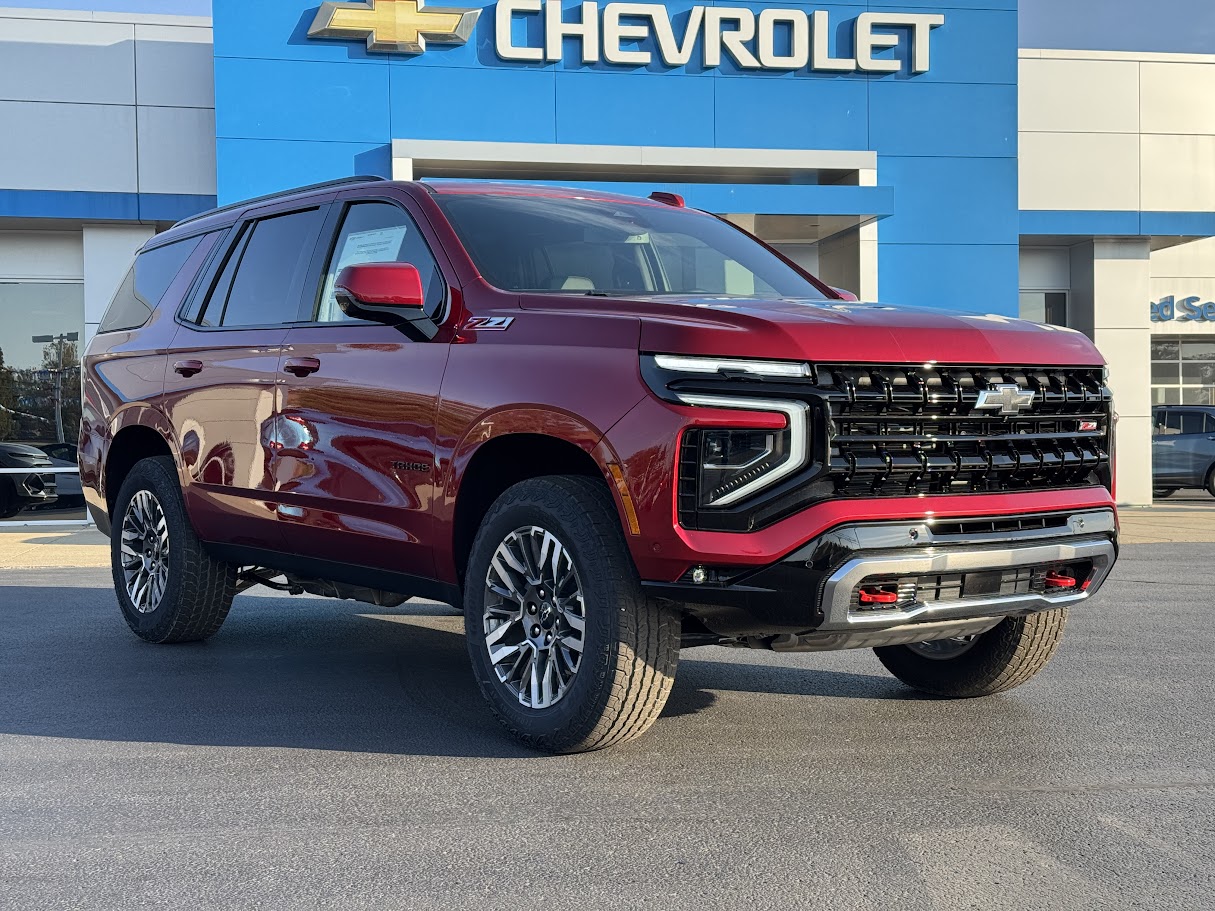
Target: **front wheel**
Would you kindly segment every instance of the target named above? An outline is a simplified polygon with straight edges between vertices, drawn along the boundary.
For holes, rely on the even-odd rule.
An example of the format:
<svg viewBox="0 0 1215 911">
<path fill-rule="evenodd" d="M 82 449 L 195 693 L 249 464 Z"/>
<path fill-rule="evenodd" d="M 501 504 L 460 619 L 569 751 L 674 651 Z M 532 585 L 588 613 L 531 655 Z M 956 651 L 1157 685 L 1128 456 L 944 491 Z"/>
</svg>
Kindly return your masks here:
<svg viewBox="0 0 1215 911">
<path fill-rule="evenodd" d="M 174 461 L 168 456 L 143 459 L 133 467 L 121 487 L 115 505 L 111 545 L 113 579 L 122 614 L 135 635 L 155 644 L 204 640 L 218 631 L 228 614 L 236 589 L 236 567 L 212 558 L 197 538 L 186 514 Z"/>
<path fill-rule="evenodd" d="M 1161 499 L 1169 497 L 1176 493 L 1178 488 L 1153 488 L 1152 494 L 1154 499 Z"/>
<path fill-rule="evenodd" d="M 879 647 L 873 650 L 881 662 L 895 677 L 907 685 L 924 692 L 949 698 L 966 698 L 995 694 L 1023 684 L 1045 667 L 1061 642 L 1067 614 L 1065 607 L 1019 617 L 1009 617 L 990 630 L 981 634 L 914 644 Z"/>
<path fill-rule="evenodd" d="M 628 552 L 609 491 L 602 484 L 583 477 L 553 476 L 523 481 L 504 492 L 488 511 L 472 546 L 465 584 L 465 626 L 473 673 L 494 714 L 513 736 L 530 746 L 554 752 L 580 752 L 603 748 L 640 737 L 656 720 L 669 696 L 678 660 L 680 621 L 673 611 L 647 602 Z"/>
</svg>

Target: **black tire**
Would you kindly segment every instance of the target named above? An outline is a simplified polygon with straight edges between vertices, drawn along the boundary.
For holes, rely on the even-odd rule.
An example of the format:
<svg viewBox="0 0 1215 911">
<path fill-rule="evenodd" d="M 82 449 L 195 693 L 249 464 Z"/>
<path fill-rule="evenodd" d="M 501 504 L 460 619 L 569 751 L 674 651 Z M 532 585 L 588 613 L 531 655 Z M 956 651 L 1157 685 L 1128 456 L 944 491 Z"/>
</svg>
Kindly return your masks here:
<svg viewBox="0 0 1215 911">
<path fill-rule="evenodd" d="M 8 519 L 17 515 L 23 508 L 21 501 L 16 495 L 14 483 L 10 476 L 0 476 L 0 519 Z"/>
<path fill-rule="evenodd" d="M 1170 497 L 1177 492 L 1178 488 L 1154 488 L 1152 492 L 1153 499 L 1161 499 Z"/>
<path fill-rule="evenodd" d="M 1215 497 L 1215 465 L 1208 472 L 1205 481 L 1205 489 L 1211 496 Z"/>
<path fill-rule="evenodd" d="M 911 646 L 903 645 L 874 648 L 874 652 L 885 667 L 902 682 L 920 691 L 949 698 L 966 698 L 990 695 L 1011 689 L 1025 683 L 1047 665 L 1061 641 L 1067 614 L 1066 607 L 1003 620 L 994 628 L 980 635 L 971 647 L 954 657 L 943 660 L 926 657 Z"/>
<path fill-rule="evenodd" d="M 186 515 L 176 468 L 171 457 L 164 456 L 141 460 L 133 467 L 121 487 L 115 505 L 111 535 L 111 556 L 114 585 L 124 619 L 137 636 L 151 643 L 177 643 L 203 640 L 215 634 L 223 624 L 236 592 L 236 567 L 215 559 L 204 549 Z M 167 581 L 157 602 L 141 612 L 128 590 L 123 561 L 124 522 L 131 502 L 142 490 L 152 494 L 163 514 L 168 537 Z"/>
<path fill-rule="evenodd" d="M 531 747 L 553 752 L 585 752 L 618 744 L 640 737 L 657 719 L 669 695 L 678 663 L 680 621 L 676 611 L 647 602 L 627 548 L 610 493 L 603 485 L 585 477 L 551 476 L 521 482 L 506 490 L 490 508 L 473 542 L 465 582 L 465 628 L 473 673 L 493 713 L 514 737 Z M 581 660 L 564 694 L 547 707 L 533 708 L 495 672 L 486 641 L 486 621 L 488 577 L 495 553 L 512 535 L 528 529 L 549 530 L 569 554 L 581 592 L 584 620 Z M 557 662 L 556 645 L 547 660 Z M 521 601 L 519 615 L 525 620 Z"/>
</svg>

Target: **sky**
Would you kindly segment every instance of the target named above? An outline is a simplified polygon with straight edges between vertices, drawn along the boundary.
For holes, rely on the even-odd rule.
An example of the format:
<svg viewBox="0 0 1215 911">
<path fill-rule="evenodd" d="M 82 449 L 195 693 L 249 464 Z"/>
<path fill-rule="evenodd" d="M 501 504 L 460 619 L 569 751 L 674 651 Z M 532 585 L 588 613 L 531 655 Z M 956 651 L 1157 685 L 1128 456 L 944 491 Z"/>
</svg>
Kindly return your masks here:
<svg viewBox="0 0 1215 911">
<path fill-rule="evenodd" d="M 1178 52 L 1215 54 L 1215 0 L 1038 0 L 1019 0 L 1020 47 Z M 0 0 L 0 7 L 15 7 L 117 11 L 210 16 L 212 0 Z M 949 8 L 949 0 L 941 0 L 941 6 Z"/>
</svg>

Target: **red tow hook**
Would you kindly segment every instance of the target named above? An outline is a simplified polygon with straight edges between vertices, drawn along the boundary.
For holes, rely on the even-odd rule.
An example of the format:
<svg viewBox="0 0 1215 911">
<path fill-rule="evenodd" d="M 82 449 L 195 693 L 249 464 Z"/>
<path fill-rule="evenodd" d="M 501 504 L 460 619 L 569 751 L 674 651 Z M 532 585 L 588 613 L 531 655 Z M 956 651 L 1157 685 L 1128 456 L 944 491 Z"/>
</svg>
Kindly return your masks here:
<svg viewBox="0 0 1215 911">
<path fill-rule="evenodd" d="M 1044 581 L 1046 587 L 1056 589 L 1065 589 L 1074 588 L 1077 584 L 1076 578 L 1064 575 L 1058 572 L 1050 571 L 1045 574 Z"/>
<path fill-rule="evenodd" d="M 877 586 L 864 586 L 859 591 L 859 601 L 863 604 L 890 604 L 897 603 L 899 596 L 897 592 L 893 591 L 887 591 Z"/>
</svg>

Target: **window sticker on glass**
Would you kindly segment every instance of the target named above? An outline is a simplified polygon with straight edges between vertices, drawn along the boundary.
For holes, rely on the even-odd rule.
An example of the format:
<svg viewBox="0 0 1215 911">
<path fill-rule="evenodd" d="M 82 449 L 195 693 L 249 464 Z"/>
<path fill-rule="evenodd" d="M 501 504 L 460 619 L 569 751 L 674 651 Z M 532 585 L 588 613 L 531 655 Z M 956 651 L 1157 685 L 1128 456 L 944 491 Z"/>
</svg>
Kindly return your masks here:
<svg viewBox="0 0 1215 911">
<path fill-rule="evenodd" d="M 347 265 L 378 262 L 394 262 L 398 260 L 408 229 L 405 224 L 350 233 L 343 238 L 341 247 L 328 273 L 318 320 L 322 322 L 342 321 L 345 317 L 336 301 L 333 290 L 336 278 Z"/>
</svg>

